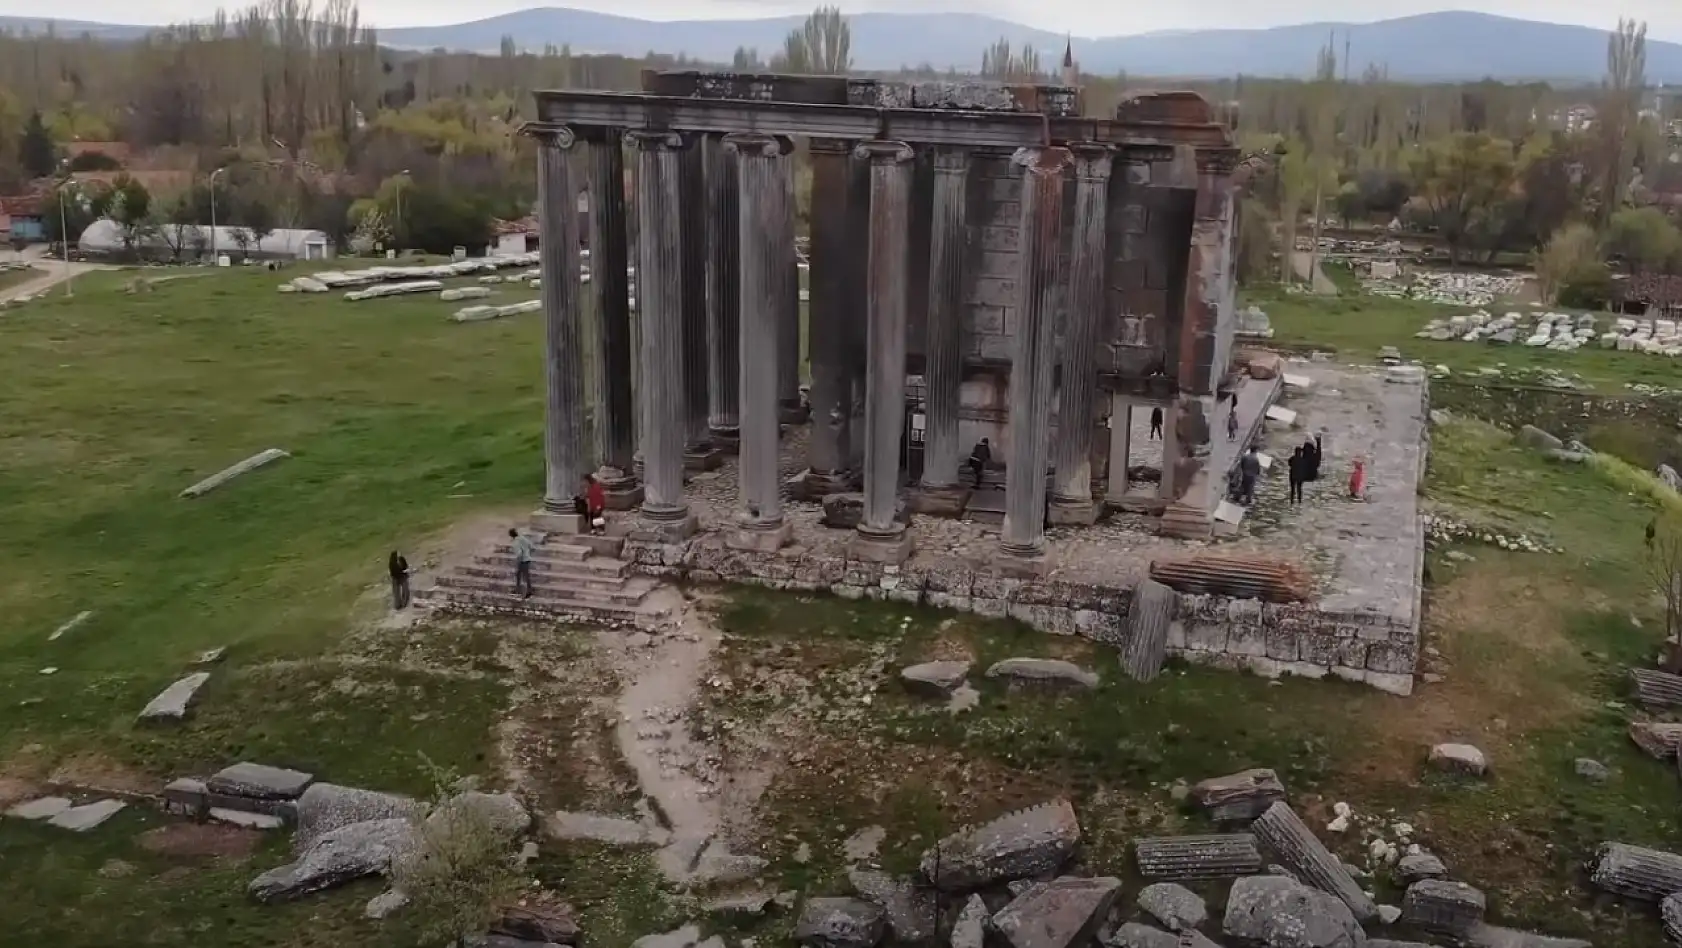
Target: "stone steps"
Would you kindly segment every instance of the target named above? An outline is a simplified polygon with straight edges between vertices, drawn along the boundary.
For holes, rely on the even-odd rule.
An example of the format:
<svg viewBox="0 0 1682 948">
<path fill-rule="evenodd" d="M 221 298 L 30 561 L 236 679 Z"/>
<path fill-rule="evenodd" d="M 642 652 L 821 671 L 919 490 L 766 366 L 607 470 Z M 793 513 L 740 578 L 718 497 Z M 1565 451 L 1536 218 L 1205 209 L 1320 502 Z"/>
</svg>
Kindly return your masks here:
<svg viewBox="0 0 1682 948">
<path fill-rule="evenodd" d="M 629 565 L 622 561 L 603 557 L 580 559 L 551 556 L 546 549 L 539 547 L 533 554 L 533 573 L 546 572 L 569 575 L 614 578 L 629 576 Z M 513 553 L 506 551 L 475 555 L 470 564 L 475 566 L 503 570 L 512 576 L 515 563 Z"/>
<path fill-rule="evenodd" d="M 532 571 L 534 585 L 542 585 L 546 583 L 570 584 L 582 589 L 614 590 L 623 588 L 632 576 L 627 572 L 617 574 L 603 571 L 581 570 L 534 561 Z M 512 585 L 515 568 L 511 557 L 505 562 L 484 563 L 475 561 L 450 569 L 446 575 L 483 578 L 504 581 Z"/>
<path fill-rule="evenodd" d="M 539 579 L 534 573 L 533 582 L 534 597 L 566 599 L 585 604 L 629 605 L 634 606 L 640 603 L 654 587 L 653 581 L 642 577 L 632 577 L 616 589 L 600 589 L 576 585 L 564 579 Z M 513 576 L 511 571 L 495 576 L 466 575 L 456 572 L 437 577 L 436 586 L 439 590 L 498 593 L 511 591 L 513 587 Z"/>
<path fill-rule="evenodd" d="M 566 594 L 556 595 L 540 591 L 528 599 L 506 590 L 496 591 L 457 588 L 443 589 L 435 587 L 416 591 L 416 603 L 444 611 L 460 613 L 571 618 L 603 622 L 631 622 L 640 624 L 660 619 L 665 612 L 640 604 L 585 602 Z"/>
</svg>

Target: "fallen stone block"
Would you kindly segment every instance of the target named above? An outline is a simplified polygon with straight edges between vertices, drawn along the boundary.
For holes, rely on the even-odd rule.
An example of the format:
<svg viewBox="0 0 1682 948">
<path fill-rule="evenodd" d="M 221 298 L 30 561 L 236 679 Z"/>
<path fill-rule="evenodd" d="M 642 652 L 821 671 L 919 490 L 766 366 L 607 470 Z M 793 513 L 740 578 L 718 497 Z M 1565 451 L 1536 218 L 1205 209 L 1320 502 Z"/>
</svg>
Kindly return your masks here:
<svg viewBox="0 0 1682 948">
<path fill-rule="evenodd" d="M 1018 896 L 993 918 L 992 925 L 1013 948 L 1070 948 L 1083 945 L 1090 940 L 1109 912 L 1120 892 L 1120 879 L 1063 877 L 1038 884 Z"/>
<path fill-rule="evenodd" d="M 669 932 L 646 935 L 638 938 L 632 944 L 632 948 L 695 948 L 702 943 L 700 929 L 694 925 L 686 925 Z"/>
<path fill-rule="evenodd" d="M 935 890 L 905 878 L 897 878 L 886 873 L 872 870 L 855 869 L 848 872 L 849 884 L 858 896 L 882 908 L 890 934 L 897 940 L 910 945 L 935 938 L 939 918 L 937 894 Z"/>
<path fill-rule="evenodd" d="M 1347 904 L 1329 894 L 1281 876 L 1250 876 L 1235 881 L 1229 896 L 1223 920 L 1223 932 L 1246 943 L 1297 948 L 1364 948 L 1367 938 Z"/>
<path fill-rule="evenodd" d="M 440 804 L 426 819 L 427 825 L 437 825 L 464 811 L 472 811 L 486 820 L 495 831 L 511 839 L 531 827 L 531 816 L 517 798 L 508 793 L 490 794 L 475 791 L 471 791 L 454 797 Z"/>
<path fill-rule="evenodd" d="M 1431 749 L 1428 760 L 1433 766 L 1442 771 L 1470 776 L 1483 776 L 1487 771 L 1487 761 L 1483 752 L 1474 746 L 1465 744 L 1438 744 Z"/>
<path fill-rule="evenodd" d="M 1066 661 L 1049 659 L 1023 658 L 1010 658 L 995 663 L 986 672 L 987 678 L 1002 678 L 1013 684 L 1063 686 L 1086 688 L 1096 688 L 1100 682 L 1099 675 Z"/>
<path fill-rule="evenodd" d="M 1173 933 L 1158 930 L 1140 923 L 1125 923 L 1111 932 L 1100 931 L 1099 943 L 1107 948 L 1222 948 L 1214 942 L 1194 929 Z"/>
<path fill-rule="evenodd" d="M 491 926 L 491 933 L 547 944 L 560 945 L 577 945 L 580 933 L 580 929 L 570 906 L 564 904 L 548 905 L 515 906 L 504 910 L 500 919 Z"/>
<path fill-rule="evenodd" d="M 364 906 L 364 917 L 375 920 L 382 920 L 394 914 L 409 903 L 410 899 L 407 894 L 397 889 L 390 889 L 375 896 Z"/>
<path fill-rule="evenodd" d="M 250 457 L 192 485 L 181 492 L 180 496 L 184 498 L 195 498 L 201 496 L 241 475 L 258 469 L 291 455 L 280 449 L 270 448 Z"/>
<path fill-rule="evenodd" d="M 1468 884 L 1438 879 L 1426 879 L 1409 886 L 1404 897 L 1401 921 L 1422 930 L 1459 938 L 1469 935 L 1472 930 L 1482 923 L 1487 901 L 1482 892 Z"/>
<path fill-rule="evenodd" d="M 1411 884 L 1420 880 L 1441 878 L 1447 875 L 1447 868 L 1439 858 L 1428 852 L 1422 851 L 1402 856 L 1397 865 L 1397 873 L 1403 884 Z"/>
<path fill-rule="evenodd" d="M 81 806 L 76 806 L 65 809 L 48 819 L 48 825 L 75 832 L 86 832 L 98 827 L 113 817 L 127 806 L 122 800 L 101 800 Z"/>
<path fill-rule="evenodd" d="M 206 789 L 211 793 L 262 800 L 295 800 L 315 781 L 312 774 L 245 761 L 225 768 L 205 781 Z"/>
<path fill-rule="evenodd" d="M 407 820 L 425 811 L 424 805 L 409 797 L 341 786 L 328 783 L 314 783 L 300 796 L 295 805 L 297 826 L 294 837 L 294 852 L 302 853 L 322 837 L 335 830 L 358 823 L 391 819 Z"/>
<path fill-rule="evenodd" d="M 1645 722 L 1637 721 L 1630 724 L 1628 728 L 1629 737 L 1642 751 L 1658 760 L 1673 760 L 1677 758 L 1678 746 L 1682 741 L 1682 723 L 1656 722 Z"/>
<path fill-rule="evenodd" d="M 344 293 L 344 299 L 348 301 L 359 301 L 390 296 L 407 295 L 440 291 L 445 287 L 440 280 L 416 280 L 407 282 L 391 283 L 373 286 L 360 290 Z"/>
<path fill-rule="evenodd" d="M 546 821 L 545 831 L 551 838 L 559 840 L 584 840 L 612 845 L 634 846 L 641 845 L 663 846 L 669 841 L 670 832 L 661 827 L 639 821 L 590 813 L 558 811 Z"/>
<path fill-rule="evenodd" d="M 440 300 L 446 302 L 456 302 L 469 299 L 478 299 L 490 296 L 492 291 L 484 286 L 450 288 L 441 290 L 439 294 Z"/>
<path fill-rule="evenodd" d="M 292 899 L 368 876 L 384 874 L 389 871 L 392 861 L 406 852 L 413 842 L 413 828 L 407 819 L 382 819 L 350 824 L 327 832 L 310 844 L 297 861 L 277 867 L 259 875 L 248 887 L 249 894 L 259 902 L 270 903 Z"/>
<path fill-rule="evenodd" d="M 89 620 L 95 614 L 90 610 L 85 610 L 58 626 L 48 637 L 48 641 L 55 641 Z"/>
<path fill-rule="evenodd" d="M 1562 440 L 1539 428 L 1529 425 L 1524 425 L 1516 435 L 1516 439 L 1522 446 L 1541 451 L 1562 449 L 1564 444 Z"/>
<path fill-rule="evenodd" d="M 919 865 L 925 877 L 944 892 L 972 891 L 990 884 L 1054 873 L 1071 857 L 1080 839 L 1080 827 L 1072 806 L 1067 800 L 1060 800 L 1009 813 L 987 823 L 947 836 L 924 854 Z"/>
<path fill-rule="evenodd" d="M 1169 631 L 1177 612 L 1178 594 L 1173 588 L 1147 578 L 1136 586 L 1127 619 L 1127 635 L 1120 659 L 1123 670 L 1135 681 L 1151 681 L 1159 674 L 1165 659 Z"/>
<path fill-rule="evenodd" d="M 991 914 L 980 895 L 971 895 L 960 912 L 953 926 L 950 939 L 950 948 L 985 948 L 986 933 Z"/>
<path fill-rule="evenodd" d="M 1142 889 L 1137 897 L 1138 907 L 1169 930 L 1175 932 L 1197 929 L 1208 917 L 1207 904 L 1202 897 L 1178 884 L 1170 883 L 1155 883 Z"/>
<path fill-rule="evenodd" d="M 286 825 L 285 819 L 275 815 L 218 807 L 211 807 L 207 814 L 210 819 L 242 828 L 267 831 L 281 829 Z"/>
<path fill-rule="evenodd" d="M 1629 898 L 1658 903 L 1673 893 L 1682 892 L 1682 856 L 1652 849 L 1616 843 L 1607 843 L 1600 848 L 1590 878 L 1591 883 L 1600 889 Z"/>
<path fill-rule="evenodd" d="M 1191 790 L 1192 799 L 1207 812 L 1210 818 L 1220 822 L 1253 820 L 1275 803 L 1285 800 L 1286 790 L 1276 773 L 1269 769 L 1257 768 L 1226 776 L 1206 779 L 1193 786 Z"/>
<path fill-rule="evenodd" d="M 1634 668 L 1630 670 L 1630 676 L 1634 685 L 1638 702 L 1647 709 L 1653 710 L 1682 707 L 1682 676 L 1651 669 Z"/>
<path fill-rule="evenodd" d="M 794 939 L 810 948 L 872 948 L 882 940 L 886 930 L 886 917 L 882 908 L 868 901 L 852 898 L 814 898 L 807 900 L 794 930 Z"/>
<path fill-rule="evenodd" d="M 903 685 L 911 693 L 930 698 L 947 699 L 963 684 L 972 664 L 966 661 L 935 661 L 909 666 L 901 670 L 900 678 Z"/>
<path fill-rule="evenodd" d="M 13 818 L 34 821 L 49 820 L 72 808 L 73 803 L 70 799 L 61 797 L 44 797 L 15 805 L 7 810 L 5 816 Z"/>
<path fill-rule="evenodd" d="M 1135 841 L 1135 857 L 1141 875 L 1146 878 L 1170 881 L 1184 881 L 1227 878 L 1254 874 L 1262 871 L 1263 861 L 1255 837 L 1247 833 L 1143 838 Z"/>
<path fill-rule="evenodd" d="M 506 305 L 481 305 L 466 307 L 455 312 L 451 318 L 453 322 L 464 323 L 490 320 L 540 311 L 542 307 L 542 300 L 530 300 Z"/>
<path fill-rule="evenodd" d="M 198 672 L 183 678 L 170 685 L 149 702 L 139 715 L 139 722 L 179 721 L 185 718 L 198 692 L 209 679 L 210 673 Z"/>
<path fill-rule="evenodd" d="M 1377 917 L 1377 906 L 1355 881 L 1341 861 L 1337 859 L 1285 803 L 1278 801 L 1252 823 L 1251 829 L 1300 880 L 1320 890 L 1333 894 L 1347 906 L 1356 920 L 1365 923 Z"/>
<path fill-rule="evenodd" d="M 1682 891 L 1665 897 L 1660 905 L 1661 922 L 1667 937 L 1674 943 L 1682 943 Z"/>
</svg>

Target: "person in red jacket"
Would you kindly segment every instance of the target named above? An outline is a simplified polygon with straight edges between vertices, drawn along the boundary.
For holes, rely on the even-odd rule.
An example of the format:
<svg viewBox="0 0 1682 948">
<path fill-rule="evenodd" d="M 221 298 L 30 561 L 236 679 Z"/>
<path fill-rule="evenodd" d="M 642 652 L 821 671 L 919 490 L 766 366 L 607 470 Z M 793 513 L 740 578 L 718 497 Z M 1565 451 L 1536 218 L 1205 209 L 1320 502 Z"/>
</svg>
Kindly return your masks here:
<svg viewBox="0 0 1682 948">
<path fill-rule="evenodd" d="M 585 496 L 588 520 L 588 527 L 593 531 L 598 529 L 598 524 L 604 522 L 605 500 L 605 490 L 601 482 L 592 475 L 586 475 L 586 483 Z"/>
<path fill-rule="evenodd" d="M 1366 477 L 1363 459 L 1358 458 L 1354 462 L 1348 485 L 1351 498 L 1357 500 L 1364 500 L 1364 494 Z"/>
</svg>

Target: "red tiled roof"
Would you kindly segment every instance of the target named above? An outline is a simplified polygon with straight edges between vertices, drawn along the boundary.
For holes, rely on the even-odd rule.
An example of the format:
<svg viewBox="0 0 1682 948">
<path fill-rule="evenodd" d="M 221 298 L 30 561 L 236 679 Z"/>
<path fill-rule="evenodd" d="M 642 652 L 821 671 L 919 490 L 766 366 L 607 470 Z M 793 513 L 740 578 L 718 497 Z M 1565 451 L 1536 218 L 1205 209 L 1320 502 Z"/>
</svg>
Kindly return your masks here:
<svg viewBox="0 0 1682 948">
<path fill-rule="evenodd" d="M 46 196 L 39 194 L 24 194 L 26 195 L 0 196 L 0 216 L 9 217 L 27 217 L 40 216 Z"/>
</svg>

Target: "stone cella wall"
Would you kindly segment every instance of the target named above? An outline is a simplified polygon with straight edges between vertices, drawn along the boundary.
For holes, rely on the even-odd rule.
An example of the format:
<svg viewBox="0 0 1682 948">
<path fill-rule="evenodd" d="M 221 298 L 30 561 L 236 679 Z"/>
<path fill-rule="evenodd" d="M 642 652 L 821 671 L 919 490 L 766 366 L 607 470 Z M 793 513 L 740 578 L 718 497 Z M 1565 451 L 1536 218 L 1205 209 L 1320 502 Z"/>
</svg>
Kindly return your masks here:
<svg viewBox="0 0 1682 948">
<path fill-rule="evenodd" d="M 959 564 L 929 568 L 888 566 L 835 556 L 749 553 L 725 548 L 715 535 L 703 534 L 683 546 L 628 541 L 622 554 L 639 573 L 673 580 L 703 583 L 745 582 L 783 590 L 831 593 L 846 598 L 884 599 L 964 611 L 987 617 L 1015 619 L 1045 633 L 1078 636 L 1117 647 L 1125 643 L 1132 589 L 1055 581 L 1020 579 Z M 1330 675 L 1402 695 L 1411 694 L 1419 649 L 1415 604 L 1400 616 L 1333 610 L 1310 604 L 1278 604 L 1208 595 L 1182 595 L 1168 643 L 1170 654 L 1186 660 L 1275 677 L 1286 674 L 1320 678 Z"/>
</svg>

